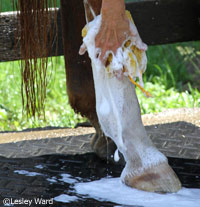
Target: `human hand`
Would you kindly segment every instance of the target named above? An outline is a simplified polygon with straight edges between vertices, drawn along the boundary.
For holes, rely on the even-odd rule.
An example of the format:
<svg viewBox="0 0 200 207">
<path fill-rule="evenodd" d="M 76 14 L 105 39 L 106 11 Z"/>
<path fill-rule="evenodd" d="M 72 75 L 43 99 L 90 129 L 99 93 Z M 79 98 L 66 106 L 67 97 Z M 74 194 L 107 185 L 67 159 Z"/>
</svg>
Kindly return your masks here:
<svg viewBox="0 0 200 207">
<path fill-rule="evenodd" d="M 119 49 L 127 39 L 135 36 L 135 34 L 130 30 L 129 21 L 124 11 L 124 15 L 116 15 L 116 19 L 110 17 L 111 13 L 103 17 L 102 18 L 101 26 L 99 31 L 95 39 L 96 48 L 99 48 L 100 54 L 98 54 L 100 59 L 101 60 L 103 64 L 105 64 L 109 53 L 113 53 L 115 55 L 117 51 L 118 47 Z"/>
</svg>

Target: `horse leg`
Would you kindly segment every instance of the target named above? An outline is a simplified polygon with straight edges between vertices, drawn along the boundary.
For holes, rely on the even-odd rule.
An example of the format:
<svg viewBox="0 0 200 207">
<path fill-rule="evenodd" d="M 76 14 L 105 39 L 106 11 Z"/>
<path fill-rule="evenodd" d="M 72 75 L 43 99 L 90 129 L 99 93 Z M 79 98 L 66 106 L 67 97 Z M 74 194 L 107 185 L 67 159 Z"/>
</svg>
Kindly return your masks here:
<svg viewBox="0 0 200 207">
<path fill-rule="evenodd" d="M 166 157 L 160 152 L 156 148 L 152 142 L 147 134 L 142 122 L 140 108 L 134 86 L 130 87 L 127 87 L 124 95 L 127 102 L 128 106 L 124 108 L 122 119 L 123 126 L 122 133 L 122 145 L 118 142 L 118 147 L 124 156 L 126 161 L 126 165 L 122 173 L 121 177 L 123 182 L 127 185 L 141 190 L 153 192 L 177 192 L 181 188 L 181 184 L 175 173 L 169 165 Z"/>
<path fill-rule="evenodd" d="M 126 164 L 121 176 L 122 180 L 126 185 L 142 190 L 156 192 L 177 192 L 181 187 L 180 182 L 174 172 L 168 164 L 167 159 L 162 153 L 158 151 L 151 141 L 147 134 L 142 122 L 140 108 L 134 86 L 129 82 L 127 78 L 120 80 L 113 78 L 108 78 L 104 69 L 100 70 L 96 68 L 94 59 L 92 63 L 93 71 L 93 75 L 95 82 L 96 94 L 97 108 L 96 106 L 99 121 L 105 134 L 113 139 L 117 145 L 119 150 L 124 156 Z M 89 0 L 85 0 L 86 8 L 86 19 L 88 19 L 87 12 L 87 8 L 91 9 L 91 13 L 94 13 L 90 7 L 91 7 Z M 123 104 L 122 98 L 125 102 Z"/>
<path fill-rule="evenodd" d="M 91 145 L 92 149 L 102 158 L 106 158 L 111 157 L 116 149 L 116 146 L 113 141 L 109 138 L 107 139 L 102 131 L 100 126 L 98 120 L 96 112 L 96 106 L 94 86 L 91 64 L 87 54 L 83 56 L 79 56 L 79 48 L 82 43 L 81 30 L 86 25 L 85 18 L 85 10 L 89 21 L 91 21 L 93 17 L 86 3 L 84 8 L 83 0 L 66 0 L 61 0 L 61 10 L 63 42 L 65 60 L 66 74 L 67 91 L 69 98 L 69 102 L 73 109 L 78 112 L 83 116 L 87 117 L 96 130 L 96 134 L 92 137 Z M 94 9 L 94 13 L 100 13 L 101 4 L 101 0 L 90 0 Z"/>
</svg>

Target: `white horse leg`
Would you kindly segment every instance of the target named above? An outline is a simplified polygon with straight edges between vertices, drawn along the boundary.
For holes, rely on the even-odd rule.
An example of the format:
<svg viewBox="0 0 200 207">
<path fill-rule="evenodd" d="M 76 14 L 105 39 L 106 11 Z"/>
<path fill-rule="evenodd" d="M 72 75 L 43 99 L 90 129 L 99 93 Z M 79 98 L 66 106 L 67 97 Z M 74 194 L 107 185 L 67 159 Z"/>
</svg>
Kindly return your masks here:
<svg viewBox="0 0 200 207">
<path fill-rule="evenodd" d="M 95 66 L 93 64 L 93 73 L 95 82 L 95 86 L 97 106 L 96 105 L 98 117 L 102 128 L 107 136 L 111 137 L 118 147 L 119 150 L 123 155 L 126 162 L 126 165 L 121 175 L 122 182 L 129 186 L 142 190 L 153 192 L 176 192 L 182 187 L 179 180 L 174 172 L 168 164 L 167 159 L 163 154 L 156 149 L 147 134 L 142 122 L 141 117 L 140 109 L 134 86 L 129 81 L 126 77 L 121 81 L 114 77 L 112 78 L 107 77 L 103 70 L 101 71 L 96 70 Z"/>
<path fill-rule="evenodd" d="M 122 182 L 129 186 L 142 190 L 154 192 L 177 192 L 181 187 L 180 182 L 174 172 L 168 164 L 167 159 L 162 153 L 157 150 L 150 140 L 142 123 L 140 109 L 135 90 L 135 88 L 131 83 L 128 78 L 124 76 L 123 80 L 119 80 L 113 76 L 111 78 L 107 72 L 106 74 L 105 67 L 96 59 L 95 36 L 99 28 L 99 24 L 101 20 L 99 15 L 90 26 L 91 28 L 90 34 L 84 39 L 84 47 L 87 47 L 88 52 L 91 59 L 95 86 L 96 104 L 96 108 L 99 122 L 104 133 L 114 141 L 120 151 L 123 155 L 126 162 L 126 165 L 121 175 Z"/>
</svg>

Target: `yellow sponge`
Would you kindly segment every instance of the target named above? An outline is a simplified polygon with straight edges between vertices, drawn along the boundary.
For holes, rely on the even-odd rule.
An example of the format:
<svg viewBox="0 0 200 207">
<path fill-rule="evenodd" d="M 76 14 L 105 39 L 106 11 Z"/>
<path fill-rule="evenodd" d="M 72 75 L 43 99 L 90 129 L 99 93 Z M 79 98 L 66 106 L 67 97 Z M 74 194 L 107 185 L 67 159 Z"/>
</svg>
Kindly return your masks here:
<svg viewBox="0 0 200 207">
<path fill-rule="evenodd" d="M 123 44 L 122 50 L 125 55 L 127 54 L 127 64 L 123 66 L 123 72 L 129 73 L 128 74 L 129 80 L 135 85 L 140 88 L 143 93 L 148 97 L 152 97 L 152 96 L 149 92 L 145 91 L 143 87 L 139 84 L 134 81 L 133 78 L 139 77 L 142 82 L 142 75 L 145 71 L 146 67 L 146 64 L 144 67 L 143 60 L 143 59 L 147 57 L 146 56 L 145 52 L 137 48 L 135 45 L 131 44 L 132 43 L 131 40 L 127 40 L 124 45 Z M 112 76 L 111 64 L 113 60 L 113 55 L 110 53 L 107 59 L 105 69 L 109 76 Z M 88 25 L 86 25 L 82 30 L 82 36 L 83 38 L 86 37 L 88 30 Z M 126 10 L 126 14 L 129 20 L 134 24 L 135 24 L 130 12 Z"/>
</svg>

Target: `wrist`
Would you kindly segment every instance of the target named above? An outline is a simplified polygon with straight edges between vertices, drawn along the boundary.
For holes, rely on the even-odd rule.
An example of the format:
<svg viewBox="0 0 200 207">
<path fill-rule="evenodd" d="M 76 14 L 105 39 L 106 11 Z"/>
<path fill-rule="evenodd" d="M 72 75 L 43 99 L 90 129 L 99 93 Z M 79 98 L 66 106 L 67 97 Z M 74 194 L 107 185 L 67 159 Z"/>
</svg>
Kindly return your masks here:
<svg viewBox="0 0 200 207">
<path fill-rule="evenodd" d="M 102 8 L 101 10 L 102 18 L 107 20 L 108 22 L 111 19 L 115 19 L 117 15 L 119 18 L 119 16 L 123 16 L 125 13 L 125 5 L 124 0 L 103 0 L 102 3 Z"/>
</svg>

